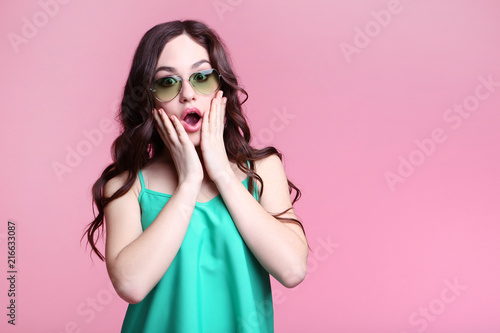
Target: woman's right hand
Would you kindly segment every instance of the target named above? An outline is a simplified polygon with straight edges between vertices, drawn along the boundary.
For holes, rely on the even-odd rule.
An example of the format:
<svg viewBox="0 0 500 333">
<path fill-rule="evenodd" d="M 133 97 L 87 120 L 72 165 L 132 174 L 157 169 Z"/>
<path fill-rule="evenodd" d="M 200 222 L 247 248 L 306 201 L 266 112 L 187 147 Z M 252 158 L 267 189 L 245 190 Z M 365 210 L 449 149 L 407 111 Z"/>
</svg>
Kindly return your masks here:
<svg viewBox="0 0 500 333">
<path fill-rule="evenodd" d="M 178 118 L 174 115 L 168 117 L 165 111 L 161 109 L 153 109 L 153 114 L 155 121 L 155 126 L 161 137 L 164 143 L 170 152 L 176 168 L 179 180 L 179 185 L 189 181 L 200 185 L 203 179 L 203 167 L 193 144 L 189 138 L 187 133 Z"/>
</svg>

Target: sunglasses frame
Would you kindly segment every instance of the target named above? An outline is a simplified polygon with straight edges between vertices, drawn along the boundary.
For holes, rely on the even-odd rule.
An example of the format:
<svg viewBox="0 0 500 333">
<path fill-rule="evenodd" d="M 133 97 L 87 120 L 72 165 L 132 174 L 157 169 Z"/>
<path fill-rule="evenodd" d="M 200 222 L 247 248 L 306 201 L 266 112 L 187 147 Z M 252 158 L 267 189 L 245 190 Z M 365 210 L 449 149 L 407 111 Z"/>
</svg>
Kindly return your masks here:
<svg viewBox="0 0 500 333">
<path fill-rule="evenodd" d="M 199 70 L 191 73 L 187 73 L 175 75 L 169 75 L 154 81 L 153 82 L 153 86 L 157 80 L 163 79 L 167 77 L 173 77 L 180 82 L 180 87 L 175 96 L 171 99 L 167 101 L 161 100 L 156 94 L 156 90 L 154 86 L 149 88 L 153 94 L 156 100 L 163 103 L 169 102 L 176 98 L 182 90 L 184 78 L 183 80 L 182 76 L 189 74 L 188 82 L 192 86 L 193 90 L 200 94 L 205 95 L 209 95 L 217 91 L 220 87 L 222 83 L 222 77 L 220 73 L 214 68 L 209 68 L 211 69 Z M 212 92 L 206 94 L 201 92 L 195 87 L 191 81 L 191 79 L 195 74 L 202 73 L 206 71 L 211 71 L 209 70 L 213 71 L 209 74 L 213 74 L 214 70 L 217 75 L 218 81 L 218 85 L 216 89 Z"/>
</svg>

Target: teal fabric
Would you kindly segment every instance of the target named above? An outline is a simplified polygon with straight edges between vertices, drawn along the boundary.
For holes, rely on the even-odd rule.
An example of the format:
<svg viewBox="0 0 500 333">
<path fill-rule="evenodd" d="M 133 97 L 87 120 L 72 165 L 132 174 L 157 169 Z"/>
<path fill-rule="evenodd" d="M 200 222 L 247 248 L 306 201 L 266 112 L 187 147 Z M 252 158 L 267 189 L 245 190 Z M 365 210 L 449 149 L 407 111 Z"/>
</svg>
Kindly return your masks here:
<svg viewBox="0 0 500 333">
<path fill-rule="evenodd" d="M 143 332 L 158 333 L 162 332 L 177 333 L 225 333 L 240 332 L 263 333 L 273 332 L 273 309 L 269 274 L 260 264 L 243 241 L 220 195 L 205 203 L 197 202 L 183 242 L 175 258 L 164 276 L 141 303 L 128 305 L 121 332 L 139 333 Z M 153 222 L 171 195 L 146 189 L 141 170 L 139 174 L 142 187 L 139 197 L 139 201 L 142 212 L 141 224 L 144 230 Z M 248 189 L 248 178 L 242 182 Z M 258 198 L 257 193 L 253 196 Z"/>
</svg>

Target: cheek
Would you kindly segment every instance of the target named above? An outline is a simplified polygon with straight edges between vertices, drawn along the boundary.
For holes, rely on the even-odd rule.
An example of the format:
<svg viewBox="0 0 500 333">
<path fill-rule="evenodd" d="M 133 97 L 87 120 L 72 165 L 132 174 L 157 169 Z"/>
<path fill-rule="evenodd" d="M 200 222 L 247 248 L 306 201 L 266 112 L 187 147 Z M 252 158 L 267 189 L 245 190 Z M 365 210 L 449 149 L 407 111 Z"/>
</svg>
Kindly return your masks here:
<svg viewBox="0 0 500 333">
<path fill-rule="evenodd" d="M 216 93 L 214 93 L 210 95 L 206 95 L 200 100 L 202 103 L 204 108 L 207 110 L 211 107 L 212 100 L 215 98 Z"/>
<path fill-rule="evenodd" d="M 158 100 L 155 104 L 156 109 L 163 109 L 169 117 L 170 115 L 176 114 L 172 104 L 172 101 L 167 103 L 158 102 Z"/>
<path fill-rule="evenodd" d="M 155 108 L 158 109 L 162 108 L 165 109 L 166 103 L 159 102 L 159 101 L 155 99 L 154 102 L 155 100 Z"/>
</svg>

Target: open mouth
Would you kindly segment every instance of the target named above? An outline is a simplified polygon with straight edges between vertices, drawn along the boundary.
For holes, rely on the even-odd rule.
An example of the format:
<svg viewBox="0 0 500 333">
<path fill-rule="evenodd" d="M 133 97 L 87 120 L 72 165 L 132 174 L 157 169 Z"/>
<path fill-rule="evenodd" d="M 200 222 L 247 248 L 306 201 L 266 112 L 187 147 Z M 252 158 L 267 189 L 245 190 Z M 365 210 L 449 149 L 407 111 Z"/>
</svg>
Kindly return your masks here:
<svg viewBox="0 0 500 333">
<path fill-rule="evenodd" d="M 185 116 L 183 120 L 189 125 L 192 126 L 196 125 L 201 118 L 201 117 L 198 113 L 194 112 L 190 112 Z"/>
<path fill-rule="evenodd" d="M 183 114 L 181 116 L 181 122 L 183 125 L 186 131 L 190 132 L 194 132 L 198 131 L 201 127 L 201 123 L 202 115 L 200 111 L 197 108 L 193 107 L 192 108 L 188 108 L 184 110 Z"/>
</svg>

